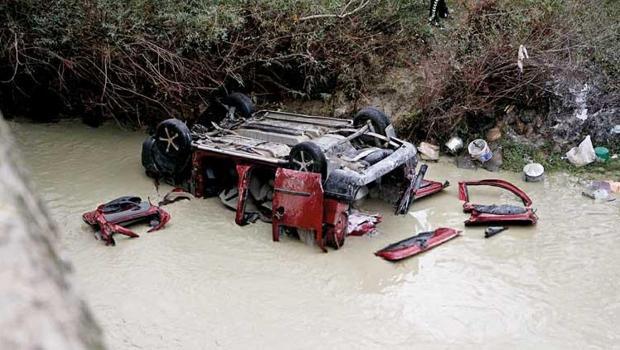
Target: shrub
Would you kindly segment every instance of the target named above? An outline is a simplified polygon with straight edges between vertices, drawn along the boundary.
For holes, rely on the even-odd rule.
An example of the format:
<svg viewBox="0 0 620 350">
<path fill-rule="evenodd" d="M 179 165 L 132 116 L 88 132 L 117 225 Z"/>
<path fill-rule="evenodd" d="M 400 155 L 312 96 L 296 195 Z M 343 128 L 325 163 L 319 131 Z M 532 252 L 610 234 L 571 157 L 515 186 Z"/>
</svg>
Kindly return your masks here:
<svg viewBox="0 0 620 350">
<path fill-rule="evenodd" d="M 620 28 L 616 20 L 620 6 L 609 1 L 605 4 L 607 8 L 599 18 L 592 18 L 591 12 L 602 4 L 598 1 L 520 0 L 489 0 L 477 1 L 461 0 L 460 9 L 465 13 L 447 34 L 438 36 L 433 43 L 430 54 L 421 61 L 424 88 L 417 101 L 418 114 L 423 117 L 403 119 L 399 126 L 411 137 L 444 139 L 455 133 L 465 135 L 478 133 L 494 125 L 503 116 L 506 107 L 513 105 L 520 109 L 536 110 L 540 115 L 546 115 L 551 101 L 555 98 L 550 85 L 556 75 L 584 74 L 594 56 L 611 76 L 608 82 L 617 91 L 619 37 L 617 33 Z M 531 58 L 525 61 L 524 73 L 520 73 L 517 67 L 517 55 L 520 44 L 525 45 Z"/>
<path fill-rule="evenodd" d="M 337 88 L 345 89 L 350 97 L 356 97 L 370 78 L 390 64 L 404 45 L 413 45 L 408 34 L 415 30 L 410 13 L 424 9 L 396 0 L 383 0 L 376 2 L 331 0 L 319 1 L 305 0 L 293 2 L 281 0 L 256 1 L 100 0 L 52 0 L 45 2 L 31 0 L 13 1 L 1 3 L 2 23 L 0 27 L 0 77 L 5 81 L 1 90 L 3 102 L 14 101 L 13 110 L 19 112 L 29 99 L 52 94 L 60 99 L 60 108 L 66 112 L 85 116 L 95 123 L 109 115 L 138 124 L 155 121 L 173 115 L 192 118 L 198 115 L 215 93 L 230 89 L 251 91 L 262 97 L 279 97 L 283 95 L 310 98 Z"/>
</svg>

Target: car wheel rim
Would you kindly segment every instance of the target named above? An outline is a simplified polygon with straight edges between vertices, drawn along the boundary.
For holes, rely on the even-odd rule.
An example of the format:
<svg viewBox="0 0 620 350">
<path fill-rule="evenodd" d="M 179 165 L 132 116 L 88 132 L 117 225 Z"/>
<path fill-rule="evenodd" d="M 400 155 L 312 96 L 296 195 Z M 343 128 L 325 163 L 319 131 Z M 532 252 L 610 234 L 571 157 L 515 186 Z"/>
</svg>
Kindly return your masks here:
<svg viewBox="0 0 620 350">
<path fill-rule="evenodd" d="M 227 112 L 226 113 L 226 118 L 233 120 L 237 119 L 236 107 L 234 106 L 224 104 L 224 106 Z"/>
<path fill-rule="evenodd" d="M 296 165 L 297 170 L 303 172 L 315 172 L 315 161 L 310 155 L 303 151 L 300 151 L 297 157 L 294 158 L 293 161 Z"/>
<path fill-rule="evenodd" d="M 168 128 L 166 126 L 164 129 L 166 136 L 166 137 L 161 136 L 160 135 L 159 140 L 165 142 L 166 144 L 166 153 L 169 153 L 171 146 L 175 151 L 179 151 L 179 148 L 174 141 L 179 135 L 180 134 L 176 133 L 171 134 Z"/>
</svg>

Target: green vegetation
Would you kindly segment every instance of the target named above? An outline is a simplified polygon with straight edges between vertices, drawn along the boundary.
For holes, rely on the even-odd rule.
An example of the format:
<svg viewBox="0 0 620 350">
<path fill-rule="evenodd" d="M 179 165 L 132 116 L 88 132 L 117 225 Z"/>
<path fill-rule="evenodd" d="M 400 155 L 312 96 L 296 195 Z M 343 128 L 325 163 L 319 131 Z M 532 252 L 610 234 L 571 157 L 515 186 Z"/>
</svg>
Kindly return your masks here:
<svg viewBox="0 0 620 350">
<path fill-rule="evenodd" d="M 553 145 L 545 145 L 544 147 L 536 148 L 521 144 L 508 141 L 502 141 L 503 161 L 503 168 L 510 171 L 521 172 L 524 166 L 530 161 L 536 162 L 542 164 L 547 171 L 551 171 L 566 170 L 571 168 L 569 163 L 565 160 L 561 159 L 561 156 L 554 153 L 552 149 Z"/>
<path fill-rule="evenodd" d="M 563 155 L 553 151 L 553 145 L 549 143 L 537 148 L 521 144 L 508 141 L 502 141 L 503 161 L 502 169 L 517 172 L 521 172 L 524 166 L 530 161 L 542 164 L 547 172 L 565 172 L 585 178 L 599 178 L 603 179 L 610 178 L 617 180 L 620 173 L 620 159 L 610 159 L 609 161 L 602 163 L 597 162 L 583 167 L 576 167 L 569 163 L 566 159 L 562 159 Z"/>
<path fill-rule="evenodd" d="M 34 116 L 59 113 L 82 116 L 93 125 L 111 117 L 130 125 L 152 124 L 171 115 L 193 120 L 207 107 L 214 96 L 230 90 L 250 92 L 262 103 L 286 98 L 313 99 L 338 92 L 353 102 L 369 93 L 391 67 L 401 67 L 410 71 L 417 96 L 407 102 L 410 113 L 397 124 L 401 132 L 413 139 L 443 139 L 454 134 L 466 136 L 482 134 L 504 117 L 506 106 L 532 110 L 545 116 L 556 96 L 548 82 L 558 74 L 579 76 L 594 72 L 603 77 L 602 86 L 616 100 L 604 101 L 608 105 L 619 104 L 620 40 L 620 2 L 613 0 L 460 0 L 448 1 L 454 15 L 439 28 L 427 24 L 427 1 L 393 0 L 189 0 L 10 0 L 0 2 L 0 101 L 7 114 L 30 114 Z M 530 53 L 522 74 L 517 68 L 517 50 L 522 43 Z"/>
<path fill-rule="evenodd" d="M 315 0 L 288 1 L 282 0 L 255 1 L 101 0 L 53 0 L 47 1 L 23 0 L 0 3 L 0 91 L 5 106 L 12 113 L 24 113 L 30 99 L 51 97 L 62 112 L 93 118 L 93 122 L 109 115 L 134 124 L 151 123 L 174 114 L 189 119 L 196 117 L 212 95 L 224 89 L 249 91 L 262 98 L 278 99 L 284 96 L 299 98 L 317 98 L 321 93 L 342 90 L 351 98 L 358 96 L 371 78 L 397 62 L 398 53 L 422 43 L 423 38 L 417 34 L 418 22 L 424 23 L 425 5 L 402 0 L 363 1 Z"/>
<path fill-rule="evenodd" d="M 618 71 L 620 41 L 620 1 L 539 0 L 484 0 L 480 1 L 459 1 L 457 9 L 462 15 L 447 25 L 446 31 L 439 31 L 433 37 L 430 52 L 421 58 L 419 66 L 424 73 L 423 88 L 415 106 L 425 118 L 417 118 L 413 124 L 407 120 L 400 126 L 419 138 L 432 138 L 445 139 L 449 134 L 459 133 L 466 136 L 494 126 L 497 120 L 504 116 L 506 107 L 513 106 L 519 110 L 528 109 L 546 115 L 552 102 L 558 98 L 549 83 L 557 76 L 575 76 L 602 75 L 610 96 L 615 96 L 615 100 L 606 103 L 620 103 Z M 517 68 L 517 55 L 520 45 L 524 45 L 529 52 L 530 59 L 525 60 L 523 74 Z"/>
</svg>

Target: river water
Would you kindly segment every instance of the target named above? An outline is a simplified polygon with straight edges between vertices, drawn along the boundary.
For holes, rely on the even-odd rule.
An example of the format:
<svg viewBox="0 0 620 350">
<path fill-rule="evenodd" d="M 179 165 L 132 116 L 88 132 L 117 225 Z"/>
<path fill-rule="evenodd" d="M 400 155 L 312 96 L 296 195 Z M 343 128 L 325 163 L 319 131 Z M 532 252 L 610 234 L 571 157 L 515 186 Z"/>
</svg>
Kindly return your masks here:
<svg viewBox="0 0 620 350">
<path fill-rule="evenodd" d="M 63 233 L 59 245 L 73 263 L 78 286 L 104 330 L 110 349 L 319 348 L 557 348 L 620 348 L 620 202 L 598 203 L 581 196 L 581 184 L 567 175 L 552 175 L 542 184 L 523 183 L 516 174 L 461 170 L 444 161 L 431 165 L 427 177 L 454 183 L 443 193 L 415 203 L 408 216 L 394 217 L 390 207 L 380 202 L 366 202 L 363 209 L 386 213 L 378 234 L 371 237 L 349 237 L 341 250 L 323 253 L 296 240 L 284 237 L 280 243 L 272 242 L 270 226 L 262 223 L 241 227 L 234 225 L 234 213 L 224 208 L 217 199 L 177 202 L 167 207 L 173 219 L 164 230 L 146 234 L 147 226 L 136 227 L 142 238 L 128 239 L 118 235 L 116 247 L 107 247 L 93 238 L 93 231 L 81 221 L 81 214 L 102 202 L 130 193 L 157 201 L 160 197 L 140 166 L 140 147 L 145 134 L 120 130 L 112 126 L 93 129 L 76 122 L 65 121 L 54 125 L 11 124 L 35 183 Z M 466 228 L 455 184 L 460 180 L 498 177 L 512 181 L 530 194 L 541 219 L 536 227 L 515 227 L 490 239 L 483 239 L 483 228 Z M 462 236 L 417 257 L 393 265 L 372 254 L 387 244 L 440 225 L 464 230 Z M 499 192 L 480 190 L 474 193 L 479 200 L 510 201 L 510 196 Z M 159 192 L 164 193 L 170 188 L 162 184 Z"/>
</svg>

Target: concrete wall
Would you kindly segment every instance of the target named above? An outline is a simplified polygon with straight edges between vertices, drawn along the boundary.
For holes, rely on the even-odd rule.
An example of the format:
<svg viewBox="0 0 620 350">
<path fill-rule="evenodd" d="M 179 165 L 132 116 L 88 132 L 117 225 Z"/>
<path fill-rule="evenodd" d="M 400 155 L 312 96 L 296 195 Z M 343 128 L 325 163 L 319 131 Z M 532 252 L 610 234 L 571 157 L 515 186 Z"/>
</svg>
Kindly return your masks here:
<svg viewBox="0 0 620 350">
<path fill-rule="evenodd" d="M 0 113 L 0 349 L 14 350 L 25 349 L 104 349 L 101 332 L 83 301 L 77 296 L 72 286 L 70 267 L 58 256 L 54 242 L 58 236 L 58 231 L 42 203 L 32 191 L 27 175 L 19 161 L 19 156 L 8 128 Z"/>
</svg>

